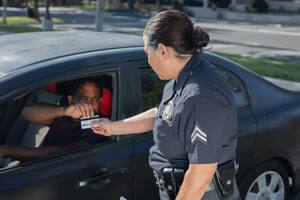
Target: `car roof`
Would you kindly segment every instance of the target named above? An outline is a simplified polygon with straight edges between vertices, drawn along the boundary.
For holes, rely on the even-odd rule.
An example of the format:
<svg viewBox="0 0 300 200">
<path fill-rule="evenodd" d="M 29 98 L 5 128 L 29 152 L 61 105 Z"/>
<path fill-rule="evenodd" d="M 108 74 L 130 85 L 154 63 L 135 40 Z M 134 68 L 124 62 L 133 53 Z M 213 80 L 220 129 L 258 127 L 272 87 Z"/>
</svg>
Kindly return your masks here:
<svg viewBox="0 0 300 200">
<path fill-rule="evenodd" d="M 133 47 L 139 47 L 143 46 L 143 41 L 141 36 L 132 35 L 116 33 L 104 32 L 78 31 L 54 31 L 50 32 L 42 32 L 18 34 L 6 35 L 0 37 L 0 77 L 11 72 L 29 65 L 56 58 L 88 52 L 99 51 L 109 49 L 113 49 Z"/>
</svg>

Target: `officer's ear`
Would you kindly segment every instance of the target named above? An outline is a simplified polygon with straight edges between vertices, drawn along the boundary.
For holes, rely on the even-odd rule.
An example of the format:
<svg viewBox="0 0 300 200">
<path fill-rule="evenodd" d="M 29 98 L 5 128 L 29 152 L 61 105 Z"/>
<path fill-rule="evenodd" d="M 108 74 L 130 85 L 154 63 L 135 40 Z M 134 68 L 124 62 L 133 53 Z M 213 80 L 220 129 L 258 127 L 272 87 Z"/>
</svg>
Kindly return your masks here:
<svg viewBox="0 0 300 200">
<path fill-rule="evenodd" d="M 160 55 L 164 57 L 165 57 L 169 56 L 170 52 L 170 51 L 167 46 L 161 43 L 159 43 L 157 49 Z"/>
</svg>

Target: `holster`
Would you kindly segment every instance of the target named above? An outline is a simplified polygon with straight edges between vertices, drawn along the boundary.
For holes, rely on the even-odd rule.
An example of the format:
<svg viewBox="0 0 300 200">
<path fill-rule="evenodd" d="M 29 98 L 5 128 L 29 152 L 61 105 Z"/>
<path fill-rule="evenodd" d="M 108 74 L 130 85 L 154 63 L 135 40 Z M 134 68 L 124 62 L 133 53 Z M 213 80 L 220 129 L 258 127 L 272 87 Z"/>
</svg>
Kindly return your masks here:
<svg viewBox="0 0 300 200">
<path fill-rule="evenodd" d="M 171 200 L 175 199 L 179 191 L 179 190 L 184 178 L 185 170 L 180 168 L 176 168 L 168 167 L 162 170 L 161 174 L 158 173 L 154 171 L 154 176 L 156 179 L 156 183 L 160 190 L 167 192 L 169 197 Z"/>
<path fill-rule="evenodd" d="M 220 199 L 224 199 L 228 197 L 234 193 L 235 177 L 235 176 L 237 169 L 236 164 L 234 160 L 232 160 L 225 163 L 218 165 L 217 169 L 213 178 L 213 182 L 217 193 L 220 198 Z"/>
</svg>

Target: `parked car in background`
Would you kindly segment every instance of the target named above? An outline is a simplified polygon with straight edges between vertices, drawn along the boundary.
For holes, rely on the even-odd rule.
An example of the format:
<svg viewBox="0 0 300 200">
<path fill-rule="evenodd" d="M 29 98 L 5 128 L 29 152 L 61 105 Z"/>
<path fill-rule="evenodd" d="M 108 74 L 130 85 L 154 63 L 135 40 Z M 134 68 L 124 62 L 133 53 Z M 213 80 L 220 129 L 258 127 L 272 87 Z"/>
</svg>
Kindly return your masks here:
<svg viewBox="0 0 300 200">
<path fill-rule="evenodd" d="M 159 104 L 165 82 L 160 80 L 148 65 L 141 38 L 137 36 L 111 33 L 81 32 L 43 32 L 1 36 L 0 40 L 0 145 L 8 145 L 37 147 L 41 145 L 49 127 L 39 126 L 26 122 L 21 115 L 22 109 L 27 105 L 43 102 L 58 105 L 65 94 L 63 86 L 67 81 L 87 77 L 99 78 L 111 95 L 111 120 L 119 120 L 141 112 Z M 237 152 L 237 161 L 239 165 L 237 181 L 243 199 L 288 199 L 290 192 L 299 190 L 300 183 L 300 93 L 283 90 L 241 66 L 215 54 L 207 52 L 203 54 L 205 60 L 218 69 L 228 82 L 232 89 L 238 112 L 239 137 Z M 111 137 L 107 142 L 88 146 L 83 148 L 26 162 L 21 162 L 7 158 L 0 158 L 0 199 L 10 200 L 15 199 L 29 200 L 66 199 L 118 199 L 122 197 L 129 200 L 151 200 L 158 199 L 157 189 L 148 164 L 148 150 L 153 145 L 152 132 L 146 134 Z"/>
</svg>

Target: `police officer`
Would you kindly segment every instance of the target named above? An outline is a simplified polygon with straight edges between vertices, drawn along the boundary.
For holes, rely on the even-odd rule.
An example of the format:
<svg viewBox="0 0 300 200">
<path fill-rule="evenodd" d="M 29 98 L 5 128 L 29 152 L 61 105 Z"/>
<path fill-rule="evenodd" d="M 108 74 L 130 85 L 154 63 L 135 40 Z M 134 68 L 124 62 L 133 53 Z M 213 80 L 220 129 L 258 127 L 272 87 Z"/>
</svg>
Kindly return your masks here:
<svg viewBox="0 0 300 200">
<path fill-rule="evenodd" d="M 173 199 L 180 200 L 197 200 L 240 199 L 235 182 L 235 164 L 234 160 L 237 140 L 237 127 L 236 110 L 231 91 L 219 73 L 201 57 L 202 48 L 208 45 L 209 35 L 197 25 L 192 23 L 188 16 L 179 11 L 170 10 L 159 13 L 150 19 L 146 26 L 143 37 L 145 51 L 148 56 L 148 62 L 162 80 L 172 80 L 165 86 L 162 99 L 159 108 L 154 108 L 130 118 L 115 122 L 105 119 L 94 124 L 92 129 L 95 133 L 102 134 L 107 136 L 147 132 L 153 129 L 154 140 L 155 144 L 150 150 L 149 162 L 153 170 L 160 193 L 160 199 L 165 200 Z"/>
</svg>

